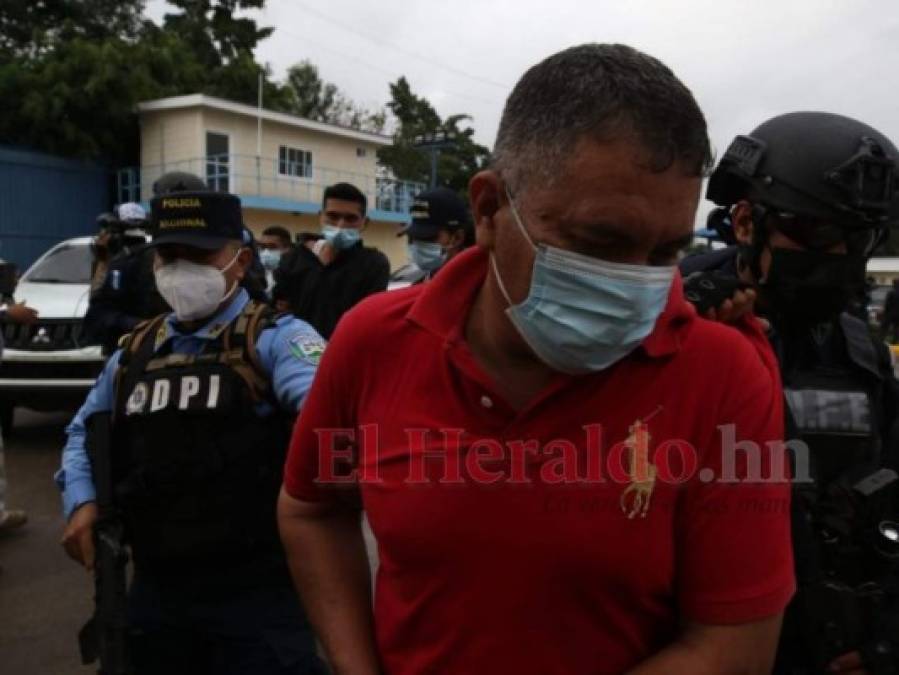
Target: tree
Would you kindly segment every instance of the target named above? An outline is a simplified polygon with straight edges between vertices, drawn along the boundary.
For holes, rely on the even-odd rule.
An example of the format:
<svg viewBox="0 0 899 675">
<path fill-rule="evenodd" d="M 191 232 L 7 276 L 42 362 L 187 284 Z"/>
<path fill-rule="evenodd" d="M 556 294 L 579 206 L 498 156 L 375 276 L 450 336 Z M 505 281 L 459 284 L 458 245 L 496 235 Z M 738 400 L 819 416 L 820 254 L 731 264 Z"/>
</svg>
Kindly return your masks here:
<svg viewBox="0 0 899 675">
<path fill-rule="evenodd" d="M 289 69 L 285 85 L 287 102 L 284 111 L 309 119 L 376 133 L 382 132 L 386 123 L 386 113 L 382 110 L 374 112 L 354 102 L 340 91 L 335 84 L 323 81 L 319 74 L 318 68 L 308 60 L 304 60 Z"/>
<path fill-rule="evenodd" d="M 177 11 L 166 14 L 161 27 L 143 18 L 144 0 L 0 0 L 0 99 L 7 103 L 0 111 L 0 142 L 119 165 L 137 162 L 140 136 L 135 109 L 139 101 L 198 92 L 255 105 L 260 73 L 266 107 L 324 122 L 376 133 L 384 132 L 388 112 L 357 104 L 334 84 L 323 81 L 316 66 L 306 60 L 293 66 L 284 85 L 274 82 L 268 67 L 257 64 L 253 52 L 259 42 L 271 34 L 273 28 L 257 26 L 255 20 L 235 13 L 264 7 L 264 0 L 167 0 Z M 390 85 L 390 109 L 397 122 L 395 146 L 378 152 L 383 163 L 394 176 L 427 182 L 429 173 L 428 158 L 412 145 L 416 134 L 444 130 L 454 138 L 454 146 L 441 153 L 438 170 L 440 183 L 463 191 L 470 176 L 486 163 L 487 149 L 475 142 L 468 115 L 454 115 L 443 121 L 427 100 L 414 94 L 405 77 Z"/>
<path fill-rule="evenodd" d="M 235 18 L 234 13 L 239 10 L 262 9 L 266 0 L 166 0 L 183 11 L 178 14 L 165 14 L 163 28 L 179 35 L 201 63 L 210 69 L 214 69 L 244 56 L 251 55 L 259 42 L 270 36 L 274 29 L 270 27 L 260 28 L 252 18 Z"/>
<path fill-rule="evenodd" d="M 324 82 L 319 75 L 318 68 L 307 59 L 291 67 L 288 71 L 285 85 L 289 92 L 289 112 L 299 116 L 318 121 L 330 121 L 338 93 L 338 89 L 336 85 Z"/>
<path fill-rule="evenodd" d="M 132 40 L 140 33 L 143 23 L 144 0 L 4 0 L 0 5 L 0 53 L 7 57 L 34 57 L 53 47 L 58 42 L 80 38 L 99 40 L 115 37 Z"/>
<path fill-rule="evenodd" d="M 397 177 L 427 183 L 430 178 L 430 161 L 427 155 L 414 145 L 416 136 L 423 134 L 442 131 L 453 141 L 451 147 L 441 150 L 437 168 L 437 183 L 451 188 L 461 193 L 465 192 L 470 177 L 486 165 L 489 155 L 488 149 L 474 141 L 474 132 L 469 123 L 472 118 L 464 114 L 453 115 L 443 120 L 428 100 L 415 94 L 404 76 L 390 84 L 391 100 L 387 105 L 397 122 L 393 145 L 378 150 L 379 161 Z"/>
<path fill-rule="evenodd" d="M 172 0 L 183 13 L 166 15 L 166 26 L 159 27 L 139 16 L 144 0 L 39 0 L 25 5 L 16 1 L 0 3 L 0 24 L 11 27 L 10 39 L 0 43 L 0 97 L 8 103 L 0 114 L 0 141 L 81 158 L 97 159 L 116 164 L 135 163 L 138 155 L 138 125 L 134 108 L 142 100 L 199 92 L 253 104 L 257 98 L 258 76 L 262 73 L 266 101 L 273 107 L 286 106 L 285 89 L 272 81 L 269 71 L 255 62 L 252 50 L 272 29 L 258 28 L 252 19 L 232 17 L 234 10 L 262 6 L 264 0 Z M 52 28 L 61 16 L 65 27 Z"/>
<path fill-rule="evenodd" d="M 137 102 L 154 96 L 160 90 L 140 54 L 147 52 L 141 44 L 126 44 L 114 38 L 97 41 L 78 37 L 63 42 L 39 59 L 26 64 L 10 62 L 0 67 L 0 97 L 13 103 L 0 115 L 0 140 L 69 156 L 122 162 L 134 159 L 138 135 L 134 111 Z"/>
</svg>

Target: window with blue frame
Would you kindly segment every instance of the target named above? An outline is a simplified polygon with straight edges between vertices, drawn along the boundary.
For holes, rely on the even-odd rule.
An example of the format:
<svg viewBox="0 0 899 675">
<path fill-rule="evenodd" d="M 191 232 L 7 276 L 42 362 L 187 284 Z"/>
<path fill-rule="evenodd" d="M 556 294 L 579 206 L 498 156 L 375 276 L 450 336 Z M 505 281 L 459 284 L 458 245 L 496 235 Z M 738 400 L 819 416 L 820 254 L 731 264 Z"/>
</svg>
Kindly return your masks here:
<svg viewBox="0 0 899 675">
<path fill-rule="evenodd" d="M 280 175 L 302 178 L 312 178 L 313 173 L 312 158 L 312 153 L 298 148 L 294 148 L 286 146 L 279 146 L 278 171 Z"/>
<path fill-rule="evenodd" d="M 120 169 L 117 173 L 118 203 L 135 202 L 140 202 L 140 173 L 139 169 L 133 168 Z"/>
<path fill-rule="evenodd" d="M 228 134 L 206 131 L 206 182 L 210 189 L 216 191 L 229 192 L 231 188 L 230 181 L 231 168 L 230 155 L 230 139 Z"/>
</svg>

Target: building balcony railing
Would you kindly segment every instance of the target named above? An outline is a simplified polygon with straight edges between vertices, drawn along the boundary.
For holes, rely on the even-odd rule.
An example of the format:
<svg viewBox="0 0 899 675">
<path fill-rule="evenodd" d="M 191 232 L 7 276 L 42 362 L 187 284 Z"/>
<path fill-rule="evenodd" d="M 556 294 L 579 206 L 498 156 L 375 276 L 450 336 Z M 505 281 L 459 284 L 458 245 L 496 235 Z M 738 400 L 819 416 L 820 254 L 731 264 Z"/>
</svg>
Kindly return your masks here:
<svg viewBox="0 0 899 675">
<path fill-rule="evenodd" d="M 280 210 L 303 210 L 299 205 L 320 204 L 325 187 L 340 182 L 352 183 L 367 195 L 370 207 L 394 216 L 408 215 L 414 196 L 425 189 L 425 184 L 301 163 L 286 162 L 253 156 L 230 154 L 194 158 L 157 165 L 123 168 L 117 172 L 117 195 L 119 203 L 148 201 L 152 196 L 152 184 L 164 174 L 173 171 L 189 172 L 205 179 L 210 189 L 230 192 L 244 198 L 258 198 L 261 204 Z"/>
</svg>

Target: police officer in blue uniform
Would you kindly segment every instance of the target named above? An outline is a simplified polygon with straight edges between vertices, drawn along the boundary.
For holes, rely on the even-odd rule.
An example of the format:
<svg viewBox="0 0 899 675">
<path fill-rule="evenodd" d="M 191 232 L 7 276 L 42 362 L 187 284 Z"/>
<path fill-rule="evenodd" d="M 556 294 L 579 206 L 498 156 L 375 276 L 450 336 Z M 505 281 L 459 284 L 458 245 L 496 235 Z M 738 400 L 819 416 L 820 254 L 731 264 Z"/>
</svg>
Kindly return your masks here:
<svg viewBox="0 0 899 675">
<path fill-rule="evenodd" d="M 106 220 L 106 228 L 122 231 L 116 253 L 107 252 L 113 258 L 99 268 L 102 275 L 96 288 L 92 289 L 83 327 L 85 339 L 92 344 L 101 344 L 106 355 L 115 351 L 120 338 L 143 320 L 171 310 L 157 290 L 154 278 L 154 253 L 144 230 L 146 223 L 136 219 L 143 210 L 138 204 L 119 205 Z M 208 191 L 206 184 L 199 176 L 183 172 L 168 172 L 152 184 L 154 197 L 184 192 Z M 264 270 L 255 252 L 255 243 L 250 229 L 244 228 L 243 241 L 255 254 L 249 271 L 240 282 L 254 300 L 264 303 L 267 299 Z"/>
<path fill-rule="evenodd" d="M 311 326 L 293 317 L 274 315 L 271 309 L 252 301 L 241 284 L 253 257 L 244 242 L 240 201 L 233 195 L 198 190 L 158 196 L 151 202 L 156 256 L 154 271 L 157 288 L 174 311 L 143 323 L 124 338 L 67 430 L 68 438 L 57 477 L 67 522 L 62 544 L 69 555 L 89 569 L 95 564 L 93 530 L 97 517 L 97 492 L 87 448 L 93 416 L 111 414 L 112 494 L 123 516 L 125 538 L 135 564 L 128 602 L 130 660 L 134 673 L 283 674 L 322 673 L 310 628 L 292 588 L 277 532 L 275 506 L 292 422 L 308 391 L 325 343 Z"/>
<path fill-rule="evenodd" d="M 734 140 L 710 178 L 707 196 L 720 207 L 711 219 L 737 245 L 682 261 L 686 296 L 709 318 L 731 321 L 755 300 L 756 311 L 768 321 L 769 338 L 780 364 L 785 396 L 786 438 L 794 442 L 793 540 L 798 592 L 787 611 L 775 671 L 776 675 L 808 675 L 826 672 L 885 674 L 899 672 L 899 459 L 899 389 L 885 344 L 872 339 L 867 324 L 847 311 L 864 290 L 866 262 L 891 227 L 899 226 L 899 151 L 885 135 L 855 119 L 821 112 L 797 112 L 776 117 Z"/>
</svg>

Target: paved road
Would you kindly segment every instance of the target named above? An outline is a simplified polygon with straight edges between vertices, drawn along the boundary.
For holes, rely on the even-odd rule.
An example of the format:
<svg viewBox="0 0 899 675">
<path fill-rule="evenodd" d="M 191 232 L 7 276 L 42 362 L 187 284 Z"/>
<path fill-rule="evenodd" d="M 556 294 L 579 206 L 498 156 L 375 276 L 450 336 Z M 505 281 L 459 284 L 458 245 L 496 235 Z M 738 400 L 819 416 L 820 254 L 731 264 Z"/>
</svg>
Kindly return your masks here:
<svg viewBox="0 0 899 675">
<path fill-rule="evenodd" d="M 70 416 L 65 414 L 40 414 L 17 410 L 16 433 L 6 444 L 7 477 L 9 482 L 7 502 L 10 508 L 25 508 L 31 520 L 20 532 L 0 538 L 0 670 L 5 675 L 80 675 L 96 671 L 80 665 L 75 634 L 91 610 L 92 583 L 88 574 L 67 558 L 58 543 L 63 523 L 60 513 L 60 502 L 51 477 L 58 464 L 63 438 L 63 429 Z"/>
<path fill-rule="evenodd" d="M 81 666 L 77 648 L 76 633 L 92 610 L 92 580 L 85 571 L 67 558 L 58 543 L 63 525 L 58 494 L 52 476 L 58 466 L 60 451 L 64 441 L 63 430 L 71 415 L 31 413 L 20 409 L 17 413 L 15 434 L 6 443 L 6 466 L 9 485 L 7 501 L 9 508 L 25 508 L 31 521 L 20 531 L 0 538 L 0 674 L 5 675 L 83 675 L 96 672 L 94 668 Z M 374 540 L 366 527 L 366 537 L 373 569 L 376 564 Z"/>
</svg>

